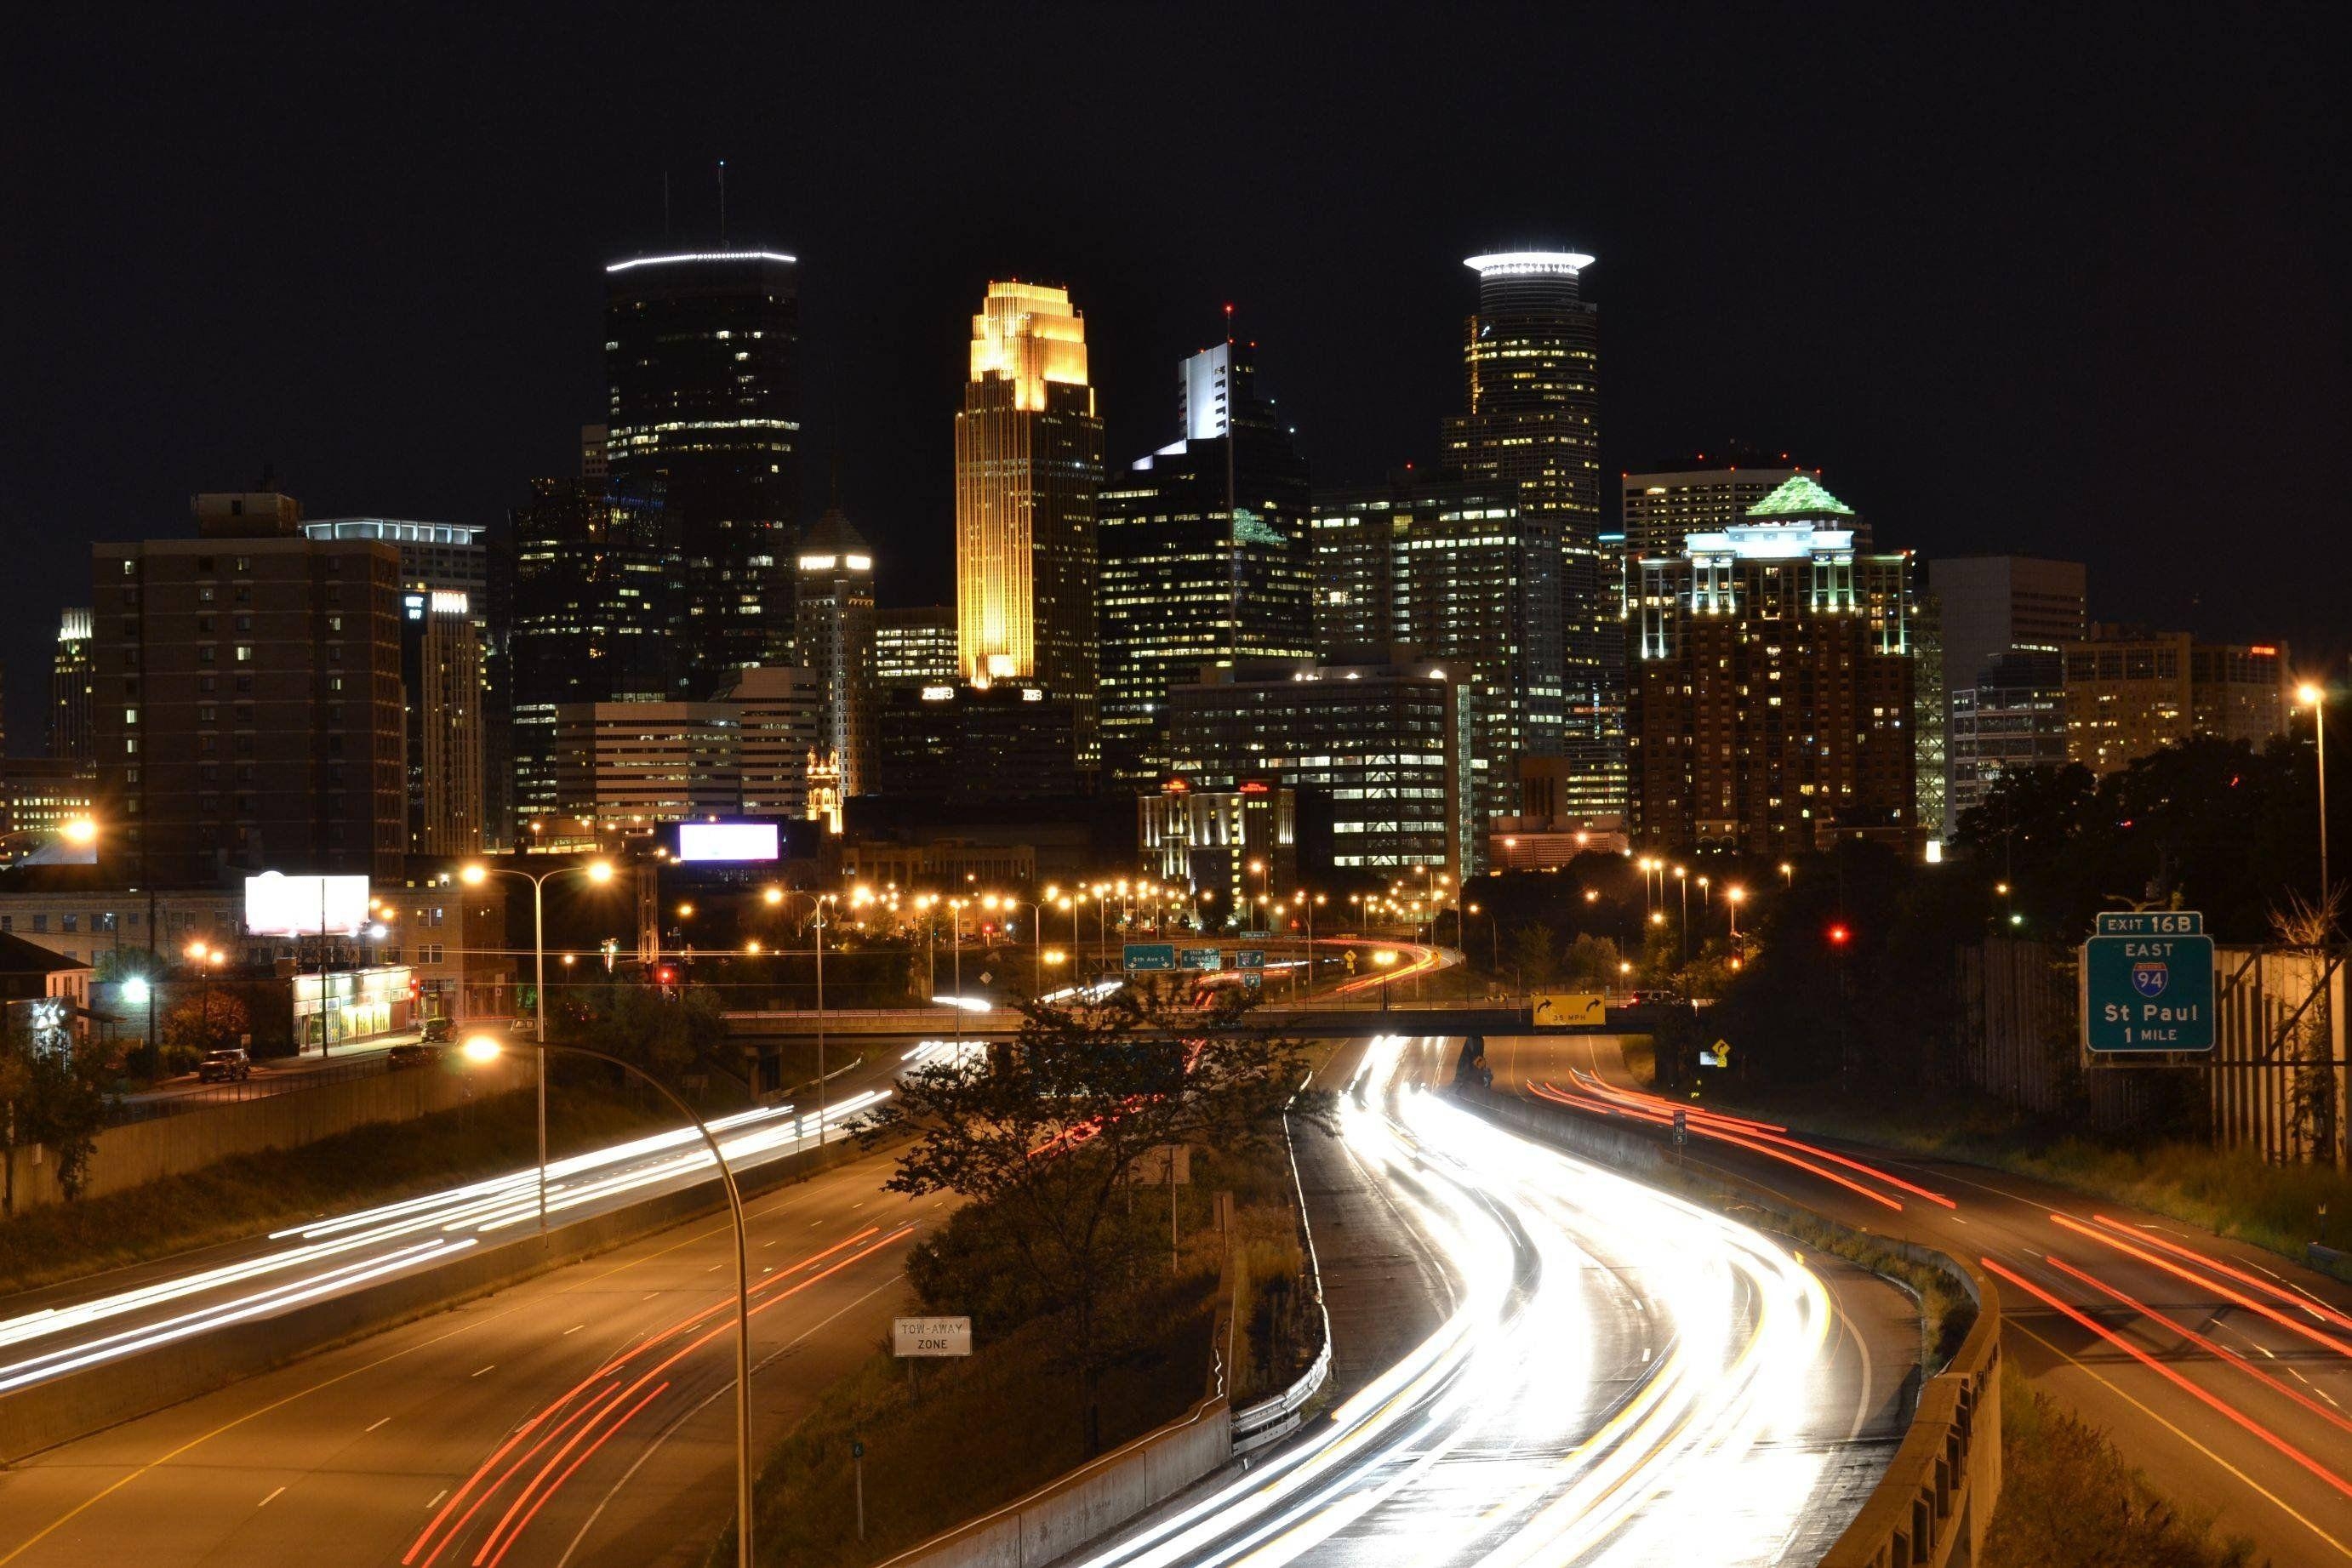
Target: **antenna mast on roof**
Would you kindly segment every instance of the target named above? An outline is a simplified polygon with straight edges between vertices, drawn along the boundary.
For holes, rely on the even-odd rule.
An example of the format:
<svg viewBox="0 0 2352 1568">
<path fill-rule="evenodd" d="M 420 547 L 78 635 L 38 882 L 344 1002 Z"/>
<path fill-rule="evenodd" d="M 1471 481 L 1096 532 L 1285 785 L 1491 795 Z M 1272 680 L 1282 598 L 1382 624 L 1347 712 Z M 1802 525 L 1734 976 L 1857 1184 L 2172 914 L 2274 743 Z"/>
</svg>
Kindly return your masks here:
<svg viewBox="0 0 2352 1568">
<path fill-rule="evenodd" d="M 719 233 L 720 246 L 724 247 L 727 242 L 725 162 L 724 159 L 718 161 L 718 179 Z"/>
</svg>

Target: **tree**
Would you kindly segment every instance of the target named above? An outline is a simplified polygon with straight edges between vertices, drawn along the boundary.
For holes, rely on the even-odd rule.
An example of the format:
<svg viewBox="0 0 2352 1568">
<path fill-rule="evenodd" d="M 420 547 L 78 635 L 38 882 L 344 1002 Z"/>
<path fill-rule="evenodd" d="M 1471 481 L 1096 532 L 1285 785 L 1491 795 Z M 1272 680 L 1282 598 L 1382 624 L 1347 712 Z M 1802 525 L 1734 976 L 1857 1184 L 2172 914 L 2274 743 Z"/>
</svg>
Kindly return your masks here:
<svg viewBox="0 0 2352 1568">
<path fill-rule="evenodd" d="M 583 993 L 551 1022 L 555 1038 L 618 1057 L 665 1081 L 673 1082 L 687 1071 L 717 1071 L 740 1079 L 740 1071 L 724 1064 L 723 1051 L 727 1036 L 724 1016 L 711 989 L 688 986 L 674 995 L 657 987 L 621 980 Z"/>
<path fill-rule="evenodd" d="M 1078 1375 L 1088 1449 L 1100 1446 L 1095 1383 L 1120 1346 L 1108 1314 L 1164 1244 L 1164 1230 L 1135 1220 L 1122 1197 L 1139 1158 L 1175 1145 L 1208 1145 L 1225 1154 L 1258 1152 L 1278 1140 L 1286 1110 L 1319 1120 L 1328 1114 L 1323 1097 L 1300 1091 L 1308 1069 L 1301 1047 L 1246 1023 L 1256 997 L 1235 987 L 1204 1013 L 1183 1005 L 1181 992 L 1131 985 L 1096 1003 L 1019 1002 L 1023 1027 L 1011 1045 L 915 1070 L 860 1130 L 868 1147 L 903 1134 L 914 1136 L 887 1187 L 914 1196 L 949 1191 L 974 1201 L 978 1213 L 919 1252 L 909 1269 L 929 1291 L 961 1281 L 1006 1311 L 1045 1310 L 1066 1316 L 1066 1361 Z"/>
<path fill-rule="evenodd" d="M 59 1188 L 69 1200 L 81 1195 L 97 1134 L 104 1124 L 109 1099 L 105 1086 L 116 1068 L 111 1054 L 93 1040 L 66 1049 L 47 1045 L 28 1030 L 11 1029 L 0 1041 L 0 1139 L 5 1139 L 5 1180 L 0 1180 L 0 1202 L 13 1213 L 16 1151 L 31 1143 L 45 1145 L 53 1162 Z"/>
<path fill-rule="evenodd" d="M 1550 925 L 1538 922 L 1514 927 L 1509 943 L 1509 966 L 1517 988 L 1524 992 L 1539 989 L 1551 982 L 1558 971 L 1559 955 L 1557 935 Z"/>
<path fill-rule="evenodd" d="M 208 987 L 184 997 L 169 1010 L 159 1030 L 165 1064 L 184 1071 L 208 1051 L 233 1046 L 250 1030 L 249 1015 L 244 1001 L 233 992 Z"/>
<path fill-rule="evenodd" d="M 1621 978 L 1622 954 L 1614 939 L 1586 933 L 1580 934 L 1567 951 L 1561 977 L 1568 985 L 1583 989 L 1604 990 L 1615 988 Z"/>
</svg>

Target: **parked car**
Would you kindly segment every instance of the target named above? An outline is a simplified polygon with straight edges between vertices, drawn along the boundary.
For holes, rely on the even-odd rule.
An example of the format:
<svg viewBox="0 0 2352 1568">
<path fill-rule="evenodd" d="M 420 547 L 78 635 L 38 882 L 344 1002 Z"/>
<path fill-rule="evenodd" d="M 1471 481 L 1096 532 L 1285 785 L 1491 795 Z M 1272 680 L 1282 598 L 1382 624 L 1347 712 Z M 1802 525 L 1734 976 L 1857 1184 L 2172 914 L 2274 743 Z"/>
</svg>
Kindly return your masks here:
<svg viewBox="0 0 2352 1568">
<path fill-rule="evenodd" d="M 243 1048 L 227 1048 L 208 1051 L 201 1061 L 198 1070 L 200 1082 L 222 1082 L 245 1080 L 250 1077 L 250 1062 L 248 1054 Z"/>
<path fill-rule="evenodd" d="M 455 1037 L 455 1020 L 446 1017 L 434 1017 L 425 1020 L 420 1030 L 420 1040 L 426 1044 L 445 1044 L 452 1042 Z"/>
<path fill-rule="evenodd" d="M 388 1053 L 388 1069 L 394 1070 L 426 1065 L 437 1060 L 443 1049 L 440 1045 L 420 1041 L 394 1044 Z"/>
</svg>

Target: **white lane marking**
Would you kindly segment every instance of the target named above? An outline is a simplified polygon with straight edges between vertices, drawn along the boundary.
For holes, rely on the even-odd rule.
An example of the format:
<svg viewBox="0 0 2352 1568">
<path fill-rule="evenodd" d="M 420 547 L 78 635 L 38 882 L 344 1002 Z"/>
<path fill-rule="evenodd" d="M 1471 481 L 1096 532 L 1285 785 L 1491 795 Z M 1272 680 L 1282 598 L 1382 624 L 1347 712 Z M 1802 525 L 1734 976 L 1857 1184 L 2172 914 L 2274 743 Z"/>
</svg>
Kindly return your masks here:
<svg viewBox="0 0 2352 1568">
<path fill-rule="evenodd" d="M 585 1327 L 585 1323 L 572 1325 L 571 1329 L 563 1330 L 563 1334 L 558 1337 L 567 1337 L 572 1333 L 579 1332 Z"/>
<path fill-rule="evenodd" d="M 448 1489 L 444 1488 L 434 1496 L 425 1506 L 428 1511 L 438 1506 L 448 1494 Z"/>
<path fill-rule="evenodd" d="M 257 1508 L 265 1507 L 277 1497 L 280 1495 L 287 1490 L 285 1486 L 281 1485 L 266 1497 L 257 1504 Z"/>
<path fill-rule="evenodd" d="M 469 1375 L 469 1379 L 478 1377 L 495 1369 L 496 1364 L 490 1364 Z"/>
<path fill-rule="evenodd" d="M 383 1418 L 364 1428 L 364 1432 L 371 1433 L 378 1429 L 388 1423 L 391 1418 L 387 1416 Z"/>
</svg>

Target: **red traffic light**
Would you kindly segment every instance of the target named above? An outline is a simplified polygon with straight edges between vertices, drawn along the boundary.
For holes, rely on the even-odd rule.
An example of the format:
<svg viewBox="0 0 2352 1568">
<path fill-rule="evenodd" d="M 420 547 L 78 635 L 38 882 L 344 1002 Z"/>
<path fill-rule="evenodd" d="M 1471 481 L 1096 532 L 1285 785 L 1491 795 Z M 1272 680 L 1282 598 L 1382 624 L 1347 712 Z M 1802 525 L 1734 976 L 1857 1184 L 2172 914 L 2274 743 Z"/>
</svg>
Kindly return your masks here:
<svg viewBox="0 0 2352 1568">
<path fill-rule="evenodd" d="M 659 983 L 666 985 L 674 983 L 676 979 L 676 969 L 666 966 L 659 968 L 656 972 L 656 977 Z"/>
<path fill-rule="evenodd" d="M 1827 932 L 1828 940 L 1832 946 L 1841 946 L 1846 945 L 1850 938 L 1850 932 L 1847 926 L 1842 923 L 1831 925 Z"/>
</svg>

